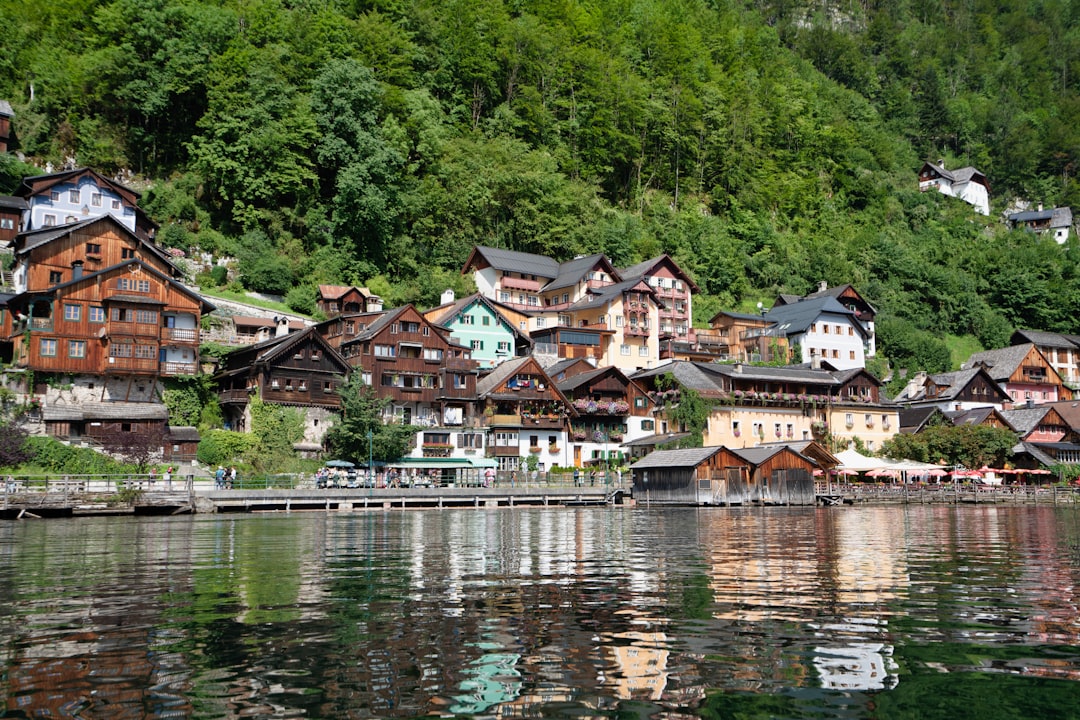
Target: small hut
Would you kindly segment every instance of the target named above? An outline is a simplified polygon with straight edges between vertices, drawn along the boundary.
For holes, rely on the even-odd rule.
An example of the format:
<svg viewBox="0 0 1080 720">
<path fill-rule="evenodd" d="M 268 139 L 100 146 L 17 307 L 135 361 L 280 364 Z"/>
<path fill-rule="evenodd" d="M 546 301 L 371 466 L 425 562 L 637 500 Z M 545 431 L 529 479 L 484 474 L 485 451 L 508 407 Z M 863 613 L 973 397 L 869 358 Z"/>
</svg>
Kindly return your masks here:
<svg viewBox="0 0 1080 720">
<path fill-rule="evenodd" d="M 731 450 L 733 454 L 744 461 L 749 471 L 750 498 L 764 504 L 801 505 L 813 505 L 816 500 L 813 473 L 818 464 L 809 457 L 788 446 L 766 446 Z"/>
<path fill-rule="evenodd" d="M 163 446 L 163 461 L 174 461 L 180 463 L 191 462 L 196 459 L 198 445 L 200 441 L 200 435 L 197 428 L 188 426 L 168 427 Z"/>
</svg>

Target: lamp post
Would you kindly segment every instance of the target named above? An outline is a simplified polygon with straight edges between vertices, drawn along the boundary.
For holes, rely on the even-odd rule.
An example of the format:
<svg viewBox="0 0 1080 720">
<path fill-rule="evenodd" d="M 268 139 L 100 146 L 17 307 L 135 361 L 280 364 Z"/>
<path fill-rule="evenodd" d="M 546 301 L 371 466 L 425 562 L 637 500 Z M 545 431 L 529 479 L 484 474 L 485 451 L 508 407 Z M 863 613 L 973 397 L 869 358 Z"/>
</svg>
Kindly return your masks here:
<svg viewBox="0 0 1080 720">
<path fill-rule="evenodd" d="M 375 478 L 373 464 L 373 432 L 370 428 L 366 434 L 369 445 L 368 481 L 369 497 L 372 495 Z"/>
</svg>

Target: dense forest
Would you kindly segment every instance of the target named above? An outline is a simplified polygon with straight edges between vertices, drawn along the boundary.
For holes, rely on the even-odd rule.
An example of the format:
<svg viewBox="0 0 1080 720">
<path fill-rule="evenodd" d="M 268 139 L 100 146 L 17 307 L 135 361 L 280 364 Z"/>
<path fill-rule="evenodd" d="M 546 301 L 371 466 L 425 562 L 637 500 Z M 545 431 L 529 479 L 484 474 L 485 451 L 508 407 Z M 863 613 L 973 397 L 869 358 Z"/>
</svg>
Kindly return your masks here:
<svg viewBox="0 0 1080 720">
<path fill-rule="evenodd" d="M 724 0 L 56 0 L 6 0 L 0 7 L 6 38 L 0 58 L 0 93 L 16 111 L 17 153 L 39 167 L 70 162 L 131 176 L 167 245 L 236 256 L 244 288 L 285 295 L 294 308 L 310 311 L 317 283 L 367 284 L 392 302 L 434 303 L 444 287 L 470 291 L 459 269 L 477 242 L 564 258 L 603 251 L 621 266 L 667 251 L 696 278 L 704 296 L 695 302 L 695 323 L 702 326 L 717 309 L 747 309 L 782 292 L 808 293 L 818 282 L 853 283 L 879 310 L 879 347 L 897 364 L 941 371 L 955 362 L 955 345 L 1001 347 L 1015 327 L 1079 333 L 1080 265 L 1075 238 L 1065 245 L 1005 227 L 1001 215 L 1016 201 L 1080 207 L 1076 170 L 1080 154 L 1080 4 L 1069 0 L 887 0 L 806 4 L 781 0 L 734 3 Z M 917 189 L 917 171 L 926 159 L 976 167 L 990 178 L 994 212 L 986 219 L 962 202 Z M 11 154 L 0 161 L 0 193 L 29 167 Z"/>
</svg>

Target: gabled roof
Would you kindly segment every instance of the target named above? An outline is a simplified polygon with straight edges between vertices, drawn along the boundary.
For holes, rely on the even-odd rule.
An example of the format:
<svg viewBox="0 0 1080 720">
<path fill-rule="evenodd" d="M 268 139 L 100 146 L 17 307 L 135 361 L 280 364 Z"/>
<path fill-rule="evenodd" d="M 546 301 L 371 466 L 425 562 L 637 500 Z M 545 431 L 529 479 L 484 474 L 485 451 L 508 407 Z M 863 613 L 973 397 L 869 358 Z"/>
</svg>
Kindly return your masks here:
<svg viewBox="0 0 1080 720">
<path fill-rule="evenodd" d="M 1013 427 L 1007 418 L 1003 414 L 992 407 L 981 407 L 967 410 L 957 411 L 943 411 L 943 415 L 952 422 L 955 426 L 968 425 L 976 426 L 984 424 L 989 417 L 995 416 L 1006 426 L 1011 428 Z"/>
<path fill-rule="evenodd" d="M 571 310 L 583 310 L 602 306 L 617 299 L 623 293 L 628 291 L 639 284 L 643 285 L 643 292 L 647 292 L 653 296 L 658 305 L 662 304 L 656 296 L 655 290 L 643 282 L 642 278 L 633 278 L 611 284 L 590 289 L 587 295 L 570 306 Z"/>
<path fill-rule="evenodd" d="M 1040 405 L 1029 408 L 1023 408 L 1008 410 L 1003 410 L 999 413 L 1007 423 L 1015 430 L 1025 437 L 1039 426 L 1048 413 L 1054 410 L 1050 405 Z"/>
<path fill-rule="evenodd" d="M 488 265 L 499 271 L 525 273 L 547 279 L 555 279 L 559 274 L 559 262 L 545 256 L 485 246 L 475 246 L 466 261 L 462 270 L 463 275 L 471 266 L 482 264 Z"/>
<path fill-rule="evenodd" d="M 706 396 L 718 396 L 723 390 L 721 377 L 715 373 L 706 371 L 704 365 L 690 361 L 674 361 L 655 368 L 643 370 L 632 375 L 631 379 L 635 380 L 650 379 L 670 373 L 681 386 L 690 388 Z"/>
<path fill-rule="evenodd" d="M 296 347 L 310 340 L 319 345 L 324 354 L 342 368 L 342 373 L 348 373 L 352 369 L 348 362 L 338 351 L 333 348 L 317 330 L 315 325 L 300 331 L 276 337 L 231 351 L 225 355 L 223 365 L 229 365 L 231 371 L 224 374 L 233 374 L 237 368 L 248 367 L 263 364 L 271 364 L 280 358 L 290 355 Z"/>
<path fill-rule="evenodd" d="M 619 270 L 619 275 L 625 279 L 641 278 L 655 275 L 655 270 L 660 266 L 666 264 L 675 270 L 680 279 L 688 285 L 692 292 L 700 292 L 700 288 L 680 266 L 667 254 L 662 254 L 626 268 Z"/>
<path fill-rule="evenodd" d="M 28 206 L 26 202 L 23 198 L 12 196 L 0 195 L 0 208 L 4 208 L 13 210 L 22 211 L 26 210 Z"/>
<path fill-rule="evenodd" d="M 15 194 L 21 197 L 27 197 L 39 194 L 58 184 L 75 181 L 80 177 L 86 175 L 92 176 L 99 187 L 107 187 L 129 203 L 144 222 L 155 228 L 159 226 L 137 205 L 141 194 L 116 181 L 106 177 L 93 169 L 83 167 L 42 175 L 24 177 Z"/>
<path fill-rule="evenodd" d="M 630 470 L 641 470 L 655 468 L 669 468 L 678 467 L 682 468 L 699 466 L 724 448 L 720 445 L 710 447 L 702 447 L 667 450 L 656 450 L 630 466 Z"/>
<path fill-rule="evenodd" d="M 980 374 L 984 376 L 989 384 L 997 391 L 999 401 L 1006 402 L 1011 400 L 1007 394 L 1001 390 L 997 383 L 982 367 L 932 375 L 927 378 L 927 383 L 920 387 L 914 396 L 908 396 L 902 393 L 897 398 L 897 402 L 911 401 L 916 402 L 931 401 L 937 403 L 949 401 L 960 395 Z M 929 381 L 941 389 L 935 398 L 926 398 L 925 386 Z M 987 402 L 995 402 L 991 400 Z"/>
<path fill-rule="evenodd" d="M 539 369 L 539 365 L 530 355 L 521 357 L 509 359 L 498 365 L 489 373 L 477 381 L 477 396 L 482 396 L 491 392 L 512 375 L 525 365 L 533 361 Z"/>
<path fill-rule="evenodd" d="M 602 253 L 586 256 L 578 257 L 560 264 L 558 268 L 558 275 L 543 287 L 544 291 L 554 290 L 574 286 L 584 280 L 587 274 L 593 270 L 597 265 L 602 265 L 615 280 L 620 280 L 616 270 Z"/>
<path fill-rule="evenodd" d="M 10 117 L 14 117 L 14 112 L 10 103 L 6 100 L 0 99 L 0 115 Z"/>
<path fill-rule="evenodd" d="M 943 164 L 939 164 L 928 161 L 924 163 L 923 168 L 930 167 L 942 177 L 949 180 L 953 183 L 962 183 L 973 181 L 985 185 L 989 191 L 989 184 L 986 175 L 971 166 L 964 167 L 953 170 L 946 170 Z"/>
<path fill-rule="evenodd" d="M 599 379 L 605 376 L 614 375 L 627 387 L 637 384 L 618 368 L 614 366 L 606 366 L 570 376 L 561 381 L 557 381 L 556 385 L 564 394 L 590 384 Z M 551 377 L 550 371 L 548 376 Z"/>
<path fill-rule="evenodd" d="M 355 291 L 365 298 L 372 297 L 372 293 L 365 287 L 333 285 L 321 284 L 318 287 L 318 293 L 319 297 L 325 300 L 334 300 L 342 297 L 351 291 Z"/>
<path fill-rule="evenodd" d="M 198 442 L 201 438 L 199 431 L 196 427 L 188 426 L 171 426 L 167 428 L 167 434 L 170 439 L 181 442 Z"/>
<path fill-rule="evenodd" d="M 827 287 L 823 290 L 818 290 L 809 294 L 801 299 L 804 300 L 815 299 L 821 297 L 832 297 L 839 300 L 844 294 L 850 290 L 876 314 L 876 309 L 868 302 L 862 296 L 852 284 L 846 283 L 832 287 Z"/>
<path fill-rule="evenodd" d="M 105 214 L 81 221 L 19 233 L 12 242 L 16 255 L 23 255 L 33 250 L 77 231 L 81 231 L 92 226 L 97 223 L 110 223 L 123 234 L 128 236 L 166 263 L 168 267 L 172 268 L 172 274 L 178 277 L 184 273 L 173 263 L 172 258 L 153 242 L 141 238 L 111 214 Z"/>
<path fill-rule="evenodd" d="M 1016 444 L 1012 449 L 1013 456 L 1026 454 L 1040 464 L 1046 467 L 1051 467 L 1058 464 L 1058 460 L 1043 450 L 1037 445 L 1027 441 Z"/>
<path fill-rule="evenodd" d="M 1039 347 L 1052 347 L 1068 349 L 1074 349 L 1080 346 L 1080 335 L 1073 335 L 1041 331 L 1033 330 L 1019 329 L 1014 332 L 1010 342 L 1020 344 L 1029 342 Z"/>
<path fill-rule="evenodd" d="M 856 313 L 840 304 L 834 297 L 827 296 L 801 300 L 795 304 L 775 306 L 765 314 L 765 319 L 774 323 L 777 330 L 781 330 L 788 335 L 805 333 L 813 323 L 818 322 L 823 315 L 842 315 L 851 319 L 853 325 L 861 335 L 865 336 L 865 331 L 857 318 Z"/>
<path fill-rule="evenodd" d="M 479 304 L 488 308 L 514 336 L 532 345 L 532 340 L 527 334 L 521 331 L 509 320 L 503 314 L 499 305 L 491 299 L 479 293 L 473 293 L 454 302 L 432 308 L 424 312 L 424 316 L 437 325 L 447 327 L 447 323 L 453 319 L 459 314 L 475 304 Z"/>
<path fill-rule="evenodd" d="M 731 453 L 753 466 L 759 466 L 778 454 L 785 452 L 790 452 L 812 464 L 817 465 L 815 461 L 810 458 L 805 456 L 788 446 L 770 445 L 759 445 L 759 446 L 744 448 L 729 448 Z"/>
<path fill-rule="evenodd" d="M 1029 343 L 971 354 L 966 362 L 962 364 L 961 369 L 971 369 L 981 364 L 986 366 L 988 374 L 997 382 L 1005 382 L 1014 374 L 1028 356 L 1033 351 L 1042 357 L 1041 352 L 1037 350 L 1034 344 Z M 1048 368 L 1051 373 L 1058 374 L 1052 368 Z"/>
<path fill-rule="evenodd" d="M 1065 423 L 1074 431 L 1080 432 L 1080 400 L 1064 400 L 1051 403 L 1048 404 L 1055 409 L 1062 418 Z"/>
<path fill-rule="evenodd" d="M 828 450 L 825 446 L 813 440 L 801 440 L 797 441 L 760 443 L 757 447 L 786 447 L 803 456 L 813 461 L 821 467 L 831 468 L 840 464 L 839 458 Z"/>
<path fill-rule="evenodd" d="M 588 372 L 595 368 L 593 365 L 583 358 L 570 358 L 568 359 L 563 359 L 545 368 L 545 371 L 553 381 L 557 381 L 558 376 L 570 370 L 575 370 L 568 377 L 579 372 Z"/>
<path fill-rule="evenodd" d="M 899 414 L 899 427 L 901 432 L 908 433 L 915 433 L 920 431 L 927 425 L 929 421 L 935 414 L 945 418 L 943 411 L 936 406 L 921 406 L 900 409 Z"/>
</svg>

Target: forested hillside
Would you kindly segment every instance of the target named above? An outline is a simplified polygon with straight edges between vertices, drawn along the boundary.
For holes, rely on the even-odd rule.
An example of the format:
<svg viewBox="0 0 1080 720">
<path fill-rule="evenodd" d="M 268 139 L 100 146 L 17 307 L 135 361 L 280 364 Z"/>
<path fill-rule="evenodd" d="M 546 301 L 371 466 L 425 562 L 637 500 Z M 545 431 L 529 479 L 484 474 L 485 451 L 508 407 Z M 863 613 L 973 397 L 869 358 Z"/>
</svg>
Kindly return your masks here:
<svg viewBox="0 0 1080 720">
<path fill-rule="evenodd" d="M 781 291 L 805 293 L 820 281 L 851 282 L 880 309 L 879 346 L 897 362 L 941 370 L 949 364 L 946 335 L 971 335 L 988 348 L 1005 344 L 1014 326 L 1080 333 L 1077 246 L 1005 230 L 1000 215 L 1013 199 L 1080 207 L 1076 168 L 1080 155 L 1080 3 L 889 0 L 870 3 L 730 3 L 719 0 L 252 0 L 201 3 L 190 0 L 5 0 L 0 11 L 6 35 L 0 59 L 0 95 L 13 104 L 19 151 L 39 165 L 71 159 L 107 172 L 132 171 L 166 244 L 236 255 L 246 288 L 285 294 L 297 309 L 310 308 L 317 282 L 368 284 L 392 302 L 435 303 L 442 288 L 470 289 L 458 272 L 472 244 L 483 243 L 566 258 L 582 252 L 605 252 L 621 266 L 667 251 L 695 277 L 707 297 L 694 305 L 699 325 L 720 308 L 749 308 Z M 973 164 L 990 178 L 994 213 L 984 219 L 963 202 L 916 190 L 921 161 L 942 158 L 950 168 Z M 3 163 L 5 192 L 24 167 L 9 157 Z"/>
</svg>

